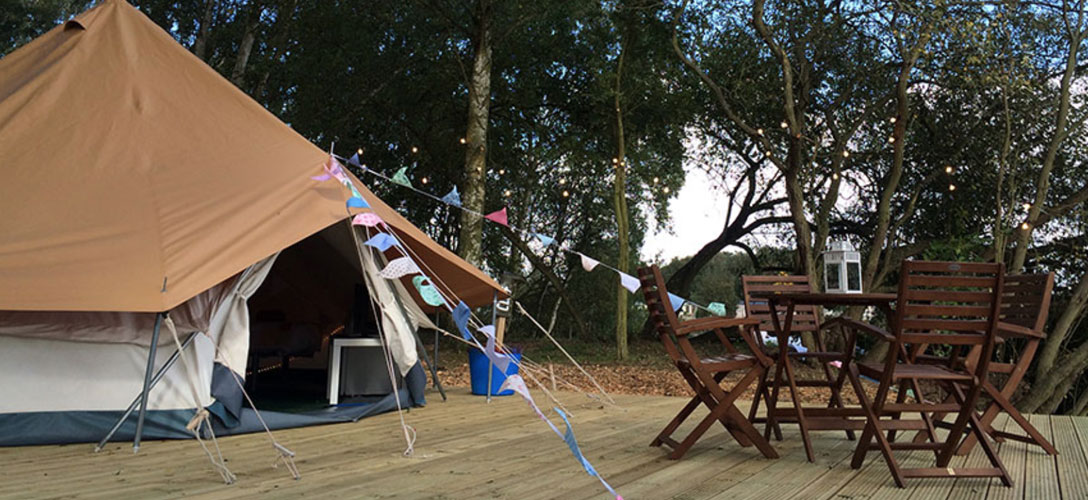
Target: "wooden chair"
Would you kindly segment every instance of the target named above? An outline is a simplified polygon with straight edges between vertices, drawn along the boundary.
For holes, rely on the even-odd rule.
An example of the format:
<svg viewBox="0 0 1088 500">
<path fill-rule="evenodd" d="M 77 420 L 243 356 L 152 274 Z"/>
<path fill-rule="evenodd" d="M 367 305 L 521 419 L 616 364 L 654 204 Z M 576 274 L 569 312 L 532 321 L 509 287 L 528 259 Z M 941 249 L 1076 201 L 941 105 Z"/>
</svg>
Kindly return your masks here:
<svg viewBox="0 0 1088 500">
<path fill-rule="evenodd" d="M 667 445 L 672 448 L 671 459 L 680 459 L 715 421 L 719 421 L 741 446 L 755 446 L 766 458 L 778 458 L 777 453 L 734 404 L 749 385 L 762 378 L 772 363 L 743 327 L 752 324 L 752 320 L 741 318 L 709 317 L 680 322 L 674 313 L 659 267 L 653 266 L 637 270 L 642 290 L 651 321 L 671 359 L 695 395 L 652 441 L 651 446 Z M 722 356 L 700 357 L 689 340 L 690 334 L 713 331 L 727 352 Z M 680 442 L 671 436 L 701 403 L 711 412 Z M 722 329 L 738 327 L 742 338 L 753 354 L 740 353 L 729 340 Z M 744 375 L 731 389 L 721 385 L 726 376 L 735 371 Z"/>
<path fill-rule="evenodd" d="M 1028 369 L 1041 342 L 1046 338 L 1045 331 L 1054 279 L 1053 273 L 1024 275 L 1010 275 L 1005 278 L 1001 308 L 1001 323 L 997 332 L 998 340 L 1011 344 L 1011 339 L 1023 339 L 1023 349 L 1012 363 L 990 362 L 989 372 L 1008 374 L 999 387 L 990 376 L 983 383 L 983 394 L 991 400 L 980 415 L 979 421 L 988 434 L 996 440 L 1011 439 L 1038 446 L 1051 455 L 1059 454 L 1055 448 L 1019 411 L 1010 401 Z M 1026 434 L 1022 435 L 994 429 L 990 425 L 1002 410 L 1006 412 Z M 968 455 L 977 443 L 977 438 L 969 433 L 957 451 L 957 455 Z M 933 416 L 936 427 L 950 427 L 951 423 L 943 421 L 944 415 L 939 413 Z M 920 357 L 923 362 L 938 361 L 938 357 L 930 355 Z M 926 437 L 920 432 L 914 440 L 921 443 Z"/>
<path fill-rule="evenodd" d="M 825 325 L 821 325 L 818 307 L 811 305 L 797 305 L 794 309 L 790 331 L 794 333 L 812 332 L 816 343 L 816 350 L 808 352 L 790 352 L 786 355 L 796 359 L 814 359 L 818 361 L 824 375 L 823 379 L 795 380 L 795 387 L 825 387 L 830 389 L 829 408 L 844 408 L 841 393 L 853 355 L 852 329 L 847 329 L 846 350 L 834 351 L 828 349 L 822 331 Z M 812 288 L 807 276 L 801 275 L 785 276 L 743 276 L 742 281 L 745 306 L 747 317 L 758 321 L 756 327 L 759 331 L 773 336 L 777 333 L 767 300 L 753 297 L 752 292 L 811 292 Z M 749 420 L 755 423 L 767 423 L 764 435 L 768 440 L 773 429 L 777 441 L 782 439 L 779 423 L 786 419 L 769 414 L 767 418 L 756 418 L 761 399 L 765 401 L 772 397 L 776 399 L 780 388 L 789 383 L 777 372 L 768 385 L 766 377 L 759 381 L 755 398 L 750 409 Z M 832 376 L 831 365 L 834 361 L 839 363 L 838 376 Z M 765 348 L 761 334 L 753 332 L 760 345 Z M 855 439 L 854 430 L 845 430 L 848 439 Z M 773 395 L 766 394 L 769 385 Z M 787 346 L 778 346 L 781 350 Z M 826 326 L 833 326 L 830 321 Z"/>
<path fill-rule="evenodd" d="M 875 335 L 889 344 L 886 360 L 881 364 L 854 363 L 850 365 L 852 383 L 866 413 L 867 421 L 851 463 L 853 468 L 860 468 L 868 451 L 875 448 L 881 451 L 897 485 L 905 487 L 905 478 L 924 477 L 998 477 L 1007 487 L 1012 485 L 1011 479 L 989 441 L 975 408 L 991 363 L 999 322 L 1004 276 L 1004 264 L 906 261 L 901 268 L 896 311 L 891 333 L 868 324 L 857 322 L 857 329 Z M 986 468 L 962 468 L 948 466 L 967 432 L 975 435 L 991 466 Z M 901 468 L 893 453 L 896 449 L 931 450 L 936 454 L 936 467 Z M 915 363 L 911 351 L 914 345 L 943 345 L 948 352 L 944 363 Z M 927 380 L 940 385 L 954 398 L 952 402 L 933 403 L 925 400 L 917 384 L 917 380 Z M 937 412 L 956 415 L 943 439 L 938 436 L 929 415 Z M 925 430 L 926 441 L 922 442 L 893 442 L 895 430 Z M 860 382 L 859 373 L 880 380 L 876 395 L 871 401 Z M 886 402 L 893 385 L 899 389 L 894 403 Z M 977 362 L 965 363 L 964 356 L 978 351 Z M 920 420 L 906 420 L 901 417 L 909 413 L 919 413 Z M 915 402 L 906 402 L 908 386 L 914 391 Z"/>
</svg>

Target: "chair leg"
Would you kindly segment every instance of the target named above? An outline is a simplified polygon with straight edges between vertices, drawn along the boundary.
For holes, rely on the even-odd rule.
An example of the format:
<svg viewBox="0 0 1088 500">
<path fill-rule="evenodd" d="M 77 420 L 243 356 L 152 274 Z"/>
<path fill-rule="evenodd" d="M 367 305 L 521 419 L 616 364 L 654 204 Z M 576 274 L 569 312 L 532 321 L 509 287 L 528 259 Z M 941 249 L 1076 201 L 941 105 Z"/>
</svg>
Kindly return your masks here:
<svg viewBox="0 0 1088 500">
<path fill-rule="evenodd" d="M 838 377 L 832 377 L 830 367 L 827 362 L 821 362 L 826 379 L 831 393 L 831 397 L 828 406 L 830 408 L 846 408 L 842 399 L 840 390 L 842 386 L 843 380 L 842 374 L 845 366 L 840 367 L 840 373 Z M 855 436 L 853 430 L 847 429 L 845 431 L 848 440 L 854 440 Z M 846 361 L 840 360 L 840 363 L 845 363 Z"/>
<path fill-rule="evenodd" d="M 787 360 L 784 367 L 784 371 L 786 375 L 795 411 L 797 415 L 798 426 L 802 437 L 807 457 L 809 462 L 815 462 L 814 452 L 808 432 L 808 425 L 805 416 L 799 392 L 796 385 L 796 380 L 792 368 L 792 364 Z"/>
<path fill-rule="evenodd" d="M 712 408 L 711 413 L 706 417 L 677 445 L 669 456 L 670 459 L 680 459 L 709 428 L 715 421 L 725 419 L 738 428 L 738 432 L 743 433 L 767 458 L 777 458 L 777 454 L 765 439 L 761 437 L 735 405 L 736 400 L 746 387 L 752 383 L 760 374 L 758 370 L 751 370 L 727 393 L 719 386 L 707 387 L 711 395 L 717 402 L 716 406 Z"/>
<path fill-rule="evenodd" d="M 772 381 L 771 395 L 767 402 L 767 406 L 766 427 L 764 433 L 764 439 L 769 440 L 773 429 L 777 428 L 778 424 L 775 418 L 775 411 L 777 407 L 779 389 L 781 385 L 781 376 L 783 369 L 783 365 L 780 355 L 780 360 L 775 366 L 775 375 Z M 780 432 L 776 432 L 776 439 L 781 442 L 782 439 Z"/>
<path fill-rule="evenodd" d="M 866 413 L 867 423 L 857 444 L 851 463 L 853 469 L 859 469 L 864 462 L 871 440 L 875 438 L 896 484 L 901 488 L 905 488 L 905 481 L 899 466 L 892 452 L 890 444 L 881 427 L 879 418 L 872 403 L 864 391 L 856 366 L 850 365 L 850 380 L 855 389 L 862 407 Z"/>
<path fill-rule="evenodd" d="M 1050 455 L 1057 455 L 1058 451 L 1023 415 L 1008 399 L 989 382 L 984 382 L 984 388 L 993 398 L 995 403 L 1001 407 L 1029 436 L 1033 444 L 1040 446 Z M 988 422 L 983 424 L 985 429 L 990 429 Z"/>
<path fill-rule="evenodd" d="M 905 403 L 907 395 L 907 380 L 903 378 L 898 385 L 896 396 L 896 403 L 901 404 Z M 888 433 L 888 438 L 889 442 L 894 442 L 896 437 L 897 432 L 896 429 L 891 429 Z M 895 412 L 891 414 L 892 420 L 900 420 L 901 416 L 901 412 Z"/>
</svg>

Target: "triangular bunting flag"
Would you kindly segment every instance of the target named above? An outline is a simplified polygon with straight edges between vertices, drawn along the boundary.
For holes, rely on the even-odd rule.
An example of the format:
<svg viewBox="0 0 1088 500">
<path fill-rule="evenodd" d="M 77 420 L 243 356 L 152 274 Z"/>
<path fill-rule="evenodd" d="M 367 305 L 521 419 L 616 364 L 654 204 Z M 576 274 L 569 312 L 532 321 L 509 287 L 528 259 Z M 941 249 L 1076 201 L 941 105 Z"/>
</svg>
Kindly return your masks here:
<svg viewBox="0 0 1088 500">
<path fill-rule="evenodd" d="M 507 210 L 505 206 L 501 210 L 485 215 L 485 218 L 492 221 L 500 224 L 504 226 L 508 226 Z"/>
<path fill-rule="evenodd" d="M 348 162 L 352 165 L 357 167 L 361 167 L 360 159 L 358 153 L 354 153 L 349 159 Z"/>
<path fill-rule="evenodd" d="M 471 313 L 471 309 L 462 301 L 460 301 L 452 313 L 453 318 L 458 329 L 466 340 L 472 340 L 473 337 L 467 326 Z"/>
<path fill-rule="evenodd" d="M 412 274 L 418 274 L 421 272 L 417 264 L 408 257 L 400 257 L 389 262 L 383 270 L 379 273 L 383 278 L 390 279 L 395 279 Z"/>
<path fill-rule="evenodd" d="M 374 227 L 383 222 L 382 219 L 377 215 L 371 212 L 368 212 L 355 215 L 352 220 L 352 225 L 360 225 L 368 227 Z"/>
<path fill-rule="evenodd" d="M 392 178 L 392 182 L 407 187 L 412 187 L 411 182 L 407 176 L 407 167 L 403 167 L 397 171 Z"/>
<path fill-rule="evenodd" d="M 461 200 L 456 186 L 454 186 L 449 193 L 446 194 L 442 199 L 443 202 L 447 204 L 459 207 L 461 206 Z"/>
<path fill-rule="evenodd" d="M 496 340 L 493 333 L 494 326 L 490 325 L 481 329 L 487 336 L 487 341 L 484 353 L 492 363 L 498 369 L 500 373 L 506 373 L 511 361 L 509 357 L 496 351 Z M 490 328 L 491 332 L 484 332 L 485 328 Z"/>
<path fill-rule="evenodd" d="M 346 204 L 348 208 L 370 208 L 369 204 L 362 198 L 357 196 L 353 196 L 348 199 Z"/>
<path fill-rule="evenodd" d="M 545 247 L 549 246 L 556 241 L 555 239 L 549 236 L 543 234 L 537 233 L 532 233 L 541 243 Z"/>
<path fill-rule="evenodd" d="M 634 277 L 627 274 L 621 272 L 619 273 L 621 281 L 622 286 L 628 290 L 629 292 L 634 293 L 638 291 L 640 287 L 640 281 Z"/>
<path fill-rule="evenodd" d="M 674 312 L 678 311 L 684 304 L 686 300 L 672 293 L 668 293 L 668 297 L 669 297 L 672 308 Z"/>
<path fill-rule="evenodd" d="M 579 253 L 581 260 L 581 264 L 585 271 L 589 272 L 594 270 L 600 262 L 583 254 Z"/>
<path fill-rule="evenodd" d="M 364 244 L 372 247 L 384 252 L 391 247 L 399 244 L 393 236 L 383 232 L 379 232 L 366 241 Z"/>
<path fill-rule="evenodd" d="M 725 304 L 718 302 L 712 302 L 706 307 L 710 312 L 718 316 L 724 316 L 727 314 Z"/>
<path fill-rule="evenodd" d="M 432 306 L 442 306 L 446 303 L 443 297 L 433 285 L 428 277 L 420 275 L 422 276 L 415 276 L 412 281 L 424 302 Z"/>
</svg>

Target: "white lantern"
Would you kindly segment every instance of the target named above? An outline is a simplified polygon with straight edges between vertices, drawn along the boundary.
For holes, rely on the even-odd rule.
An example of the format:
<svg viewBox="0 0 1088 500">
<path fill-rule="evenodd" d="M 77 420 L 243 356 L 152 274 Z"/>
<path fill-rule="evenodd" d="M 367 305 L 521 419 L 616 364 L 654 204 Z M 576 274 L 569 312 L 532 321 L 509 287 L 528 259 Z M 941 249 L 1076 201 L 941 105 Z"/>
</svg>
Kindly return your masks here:
<svg viewBox="0 0 1088 500">
<path fill-rule="evenodd" d="M 832 241 L 829 246 L 829 250 L 824 252 L 824 277 L 825 291 L 829 293 L 862 293 L 860 253 L 847 241 Z"/>
</svg>

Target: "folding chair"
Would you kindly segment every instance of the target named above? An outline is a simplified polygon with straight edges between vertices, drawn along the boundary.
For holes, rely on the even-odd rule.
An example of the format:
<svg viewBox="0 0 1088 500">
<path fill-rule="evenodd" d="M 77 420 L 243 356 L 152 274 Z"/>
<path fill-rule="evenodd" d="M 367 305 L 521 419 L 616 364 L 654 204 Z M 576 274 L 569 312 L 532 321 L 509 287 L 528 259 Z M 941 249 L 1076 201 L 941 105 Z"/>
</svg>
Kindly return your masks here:
<svg viewBox="0 0 1088 500">
<path fill-rule="evenodd" d="M 850 365 L 851 381 L 866 413 L 867 421 L 851 463 L 852 468 L 860 468 L 869 449 L 880 449 L 898 487 L 905 487 L 905 478 L 924 477 L 998 477 L 1007 487 L 1012 485 L 1011 479 L 985 434 L 985 428 L 974 409 L 990 367 L 998 329 L 1004 276 L 1004 264 L 906 261 L 902 264 L 893 333 L 858 321 L 856 329 L 875 335 L 889 344 L 886 360 L 881 364 L 854 363 Z M 992 467 L 983 468 L 949 467 L 950 462 L 967 432 L 975 436 Z M 901 468 L 893 453 L 896 449 L 931 450 L 936 454 L 935 467 Z M 943 346 L 947 353 L 944 363 L 915 363 L 911 345 Z M 954 399 L 949 402 L 933 403 L 925 400 L 918 386 L 917 380 L 928 380 L 943 387 Z M 948 433 L 943 439 L 939 437 L 929 416 L 934 413 L 955 414 L 956 418 L 948 427 Z M 925 432 L 925 442 L 893 442 L 895 430 L 919 430 Z M 871 401 L 860 382 L 859 373 L 880 380 L 876 395 Z M 893 386 L 899 386 L 894 404 L 886 401 Z M 905 413 L 919 413 L 920 420 L 902 419 Z M 914 402 L 906 402 L 908 385 L 914 392 Z"/>
<path fill-rule="evenodd" d="M 744 327 L 754 324 L 753 320 L 742 318 L 711 317 L 679 322 L 673 309 L 659 268 L 654 266 L 637 270 L 651 321 L 671 359 L 695 395 L 652 441 L 651 446 L 667 445 L 672 449 L 669 459 L 680 459 L 717 420 L 742 447 L 754 446 L 767 458 L 778 458 L 778 454 L 735 405 L 737 399 L 750 384 L 763 377 L 772 362 L 760 349 Z M 690 334 L 713 331 L 728 353 L 711 357 L 700 357 L 689 340 Z M 671 436 L 701 403 L 711 412 L 680 442 Z M 740 334 L 753 354 L 740 353 L 724 333 L 723 328 L 739 327 Z M 726 376 L 735 371 L 744 375 L 731 389 L 721 385 Z"/>
<path fill-rule="evenodd" d="M 1012 339 L 1023 339 L 1023 348 L 1015 360 L 1009 363 L 991 362 L 989 373 L 1003 373 L 1008 375 L 1000 386 L 989 376 L 983 383 L 983 394 L 991 400 L 980 415 L 979 420 L 984 429 L 995 440 L 1011 439 L 1042 447 L 1050 455 L 1059 454 L 1055 448 L 1019 411 L 1010 401 L 1031 363 L 1041 341 L 1046 338 L 1045 329 L 1054 280 L 1054 273 L 1025 275 L 1007 275 L 1004 283 L 998 340 L 1010 345 Z M 1026 435 L 1015 434 L 991 428 L 991 424 L 1001 411 L 1007 413 L 1021 428 Z M 957 455 L 968 455 L 977 443 L 977 438 L 969 433 L 957 451 Z M 951 423 L 943 421 L 944 414 L 937 413 L 933 418 L 936 427 L 950 428 Z M 938 357 L 930 355 L 920 356 L 922 362 L 940 361 Z M 915 436 L 915 442 L 922 442 L 926 437 L 921 433 Z M 951 401 L 951 395 L 945 402 Z"/>
<path fill-rule="evenodd" d="M 830 389 L 829 408 L 845 408 L 841 395 L 849 364 L 852 360 L 853 352 L 852 330 L 848 330 L 844 351 L 832 351 L 828 349 L 822 332 L 825 326 L 836 324 L 835 320 L 822 326 L 817 305 L 799 305 L 794 308 L 790 329 L 791 333 L 813 332 L 816 343 L 816 351 L 806 352 L 790 352 L 786 355 L 795 359 L 814 359 L 818 361 L 824 375 L 823 380 L 795 380 L 796 387 L 825 387 Z M 742 276 L 744 300 L 747 317 L 757 320 L 756 327 L 759 331 L 752 333 L 762 347 L 766 348 L 760 332 L 775 336 L 775 323 L 767 300 L 753 297 L 752 292 L 812 292 L 808 276 L 800 275 L 785 276 Z M 768 386 L 776 398 L 780 388 L 789 383 L 776 373 L 769 385 L 765 377 L 760 379 L 754 400 L 750 409 L 749 420 L 755 423 L 766 423 L 765 438 L 769 439 L 772 429 L 778 441 L 782 439 L 779 423 L 786 419 L 771 415 L 767 418 L 756 418 L 760 400 L 769 401 Z M 831 363 L 838 361 L 839 365 L 837 378 L 832 376 Z M 854 431 L 847 429 L 846 434 L 849 440 L 855 439 Z"/>
</svg>

